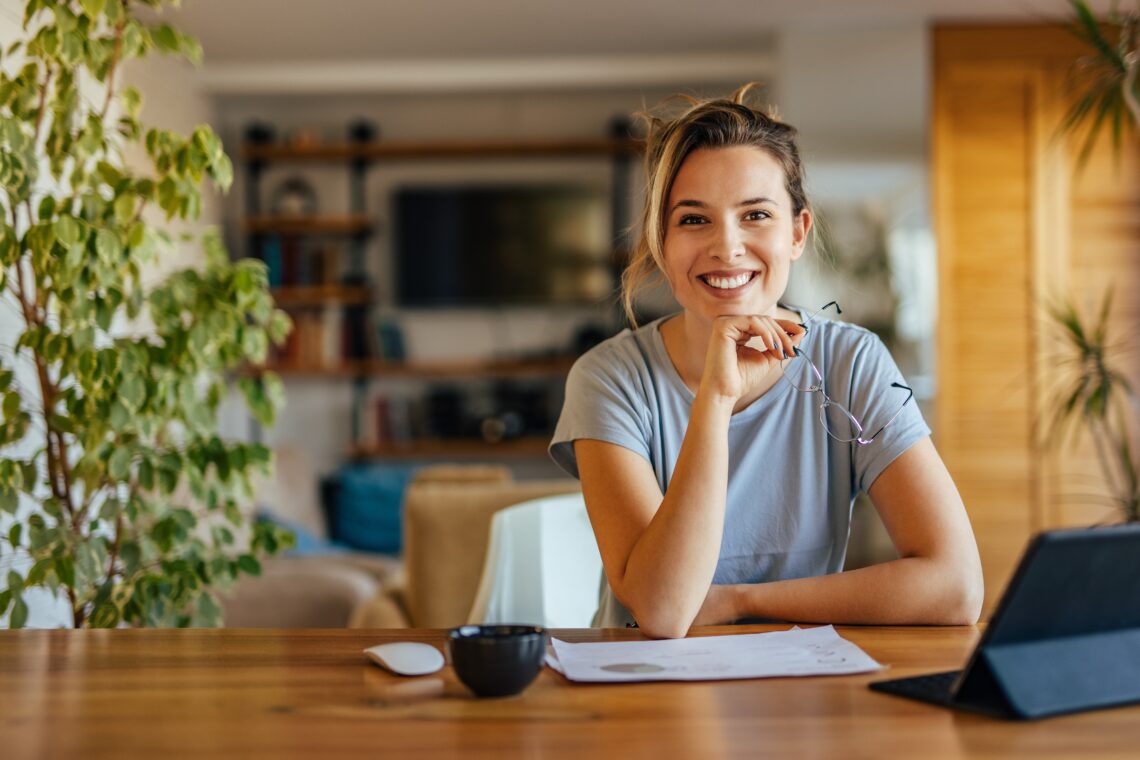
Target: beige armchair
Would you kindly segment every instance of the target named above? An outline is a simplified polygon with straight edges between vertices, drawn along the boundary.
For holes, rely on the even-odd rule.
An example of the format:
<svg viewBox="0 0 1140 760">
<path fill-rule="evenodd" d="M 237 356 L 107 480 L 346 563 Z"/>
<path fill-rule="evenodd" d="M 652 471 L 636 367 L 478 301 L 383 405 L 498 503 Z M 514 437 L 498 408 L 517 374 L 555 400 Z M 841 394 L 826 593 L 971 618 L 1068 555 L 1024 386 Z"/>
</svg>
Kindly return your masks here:
<svg viewBox="0 0 1140 760">
<path fill-rule="evenodd" d="M 378 628 L 409 627 L 451 627 L 465 623 L 475 597 L 484 561 L 492 516 L 498 510 L 527 500 L 580 490 L 579 482 L 570 478 L 527 481 L 514 481 L 506 467 L 447 465 L 426 468 L 417 475 L 406 491 L 403 509 L 403 578 L 391 583 L 376 597 L 357 608 L 350 621 L 353 627 Z"/>
</svg>

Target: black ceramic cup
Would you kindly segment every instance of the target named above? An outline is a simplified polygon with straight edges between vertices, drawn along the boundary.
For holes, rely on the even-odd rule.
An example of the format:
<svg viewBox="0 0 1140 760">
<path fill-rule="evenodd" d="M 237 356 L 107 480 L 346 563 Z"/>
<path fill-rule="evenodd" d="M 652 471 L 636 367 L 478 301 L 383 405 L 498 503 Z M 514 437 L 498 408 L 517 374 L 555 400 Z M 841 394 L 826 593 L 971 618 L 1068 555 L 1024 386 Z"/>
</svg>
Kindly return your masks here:
<svg viewBox="0 0 1140 760">
<path fill-rule="evenodd" d="M 452 664 L 460 680 L 476 695 L 486 697 L 502 697 L 519 693 L 533 681 L 543 666 L 547 634 L 542 627 L 530 625 L 467 625 L 451 629 L 448 638 L 448 648 Z"/>
</svg>

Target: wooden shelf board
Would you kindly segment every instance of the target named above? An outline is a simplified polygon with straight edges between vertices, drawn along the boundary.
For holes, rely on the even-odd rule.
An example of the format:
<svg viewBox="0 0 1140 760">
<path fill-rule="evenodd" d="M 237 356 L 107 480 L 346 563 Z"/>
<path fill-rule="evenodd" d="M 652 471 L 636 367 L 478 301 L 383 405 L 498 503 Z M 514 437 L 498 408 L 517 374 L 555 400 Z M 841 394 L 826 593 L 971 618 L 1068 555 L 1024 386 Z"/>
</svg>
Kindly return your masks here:
<svg viewBox="0 0 1140 760">
<path fill-rule="evenodd" d="M 490 443 L 475 439 L 434 439 L 415 441 L 399 444 L 391 443 L 355 446 L 350 453 L 354 459 L 462 458 L 499 457 L 540 457 L 546 455 L 549 438 L 532 436 Z"/>
<path fill-rule="evenodd" d="M 557 156 L 590 156 L 607 157 L 636 154 L 639 149 L 639 141 L 602 138 L 519 141 L 515 140 L 427 141 L 408 141 L 380 143 L 368 147 L 369 158 L 388 160 L 406 159 L 510 157 Z"/>
<path fill-rule="evenodd" d="M 312 234 L 316 233 L 337 234 L 349 234 L 366 233 L 372 230 L 373 222 L 369 217 L 362 215 L 324 216 L 274 216 L 265 215 L 250 217 L 245 221 L 244 227 L 247 233 L 293 233 Z"/>
<path fill-rule="evenodd" d="M 370 378 L 409 379 L 463 379 L 467 380 L 503 378 L 538 377 L 555 377 L 566 374 L 575 360 L 570 357 L 558 357 L 549 359 L 505 361 L 469 360 L 454 361 L 410 362 L 379 360 L 359 360 L 336 365 L 268 365 L 247 370 L 247 374 L 255 375 L 262 371 L 272 371 L 284 377 Z"/>
<path fill-rule="evenodd" d="M 373 293 L 368 287 L 352 287 L 337 285 L 298 286 L 282 286 L 271 289 L 271 294 L 278 307 L 317 306 L 332 304 L 364 304 L 372 301 Z"/>
<path fill-rule="evenodd" d="M 355 158 L 363 158 L 362 146 L 357 144 L 343 143 L 329 143 L 325 144 L 307 144 L 301 145 L 279 144 L 245 144 L 242 150 L 243 160 L 248 161 L 258 160 L 280 162 L 286 161 L 295 162 L 342 162 Z"/>
<path fill-rule="evenodd" d="M 244 160 L 312 162 L 342 162 L 352 160 L 376 160 L 474 158 L 548 156 L 596 156 L 600 157 L 633 156 L 642 152 L 642 140 L 604 137 L 536 140 L 451 140 L 443 141 L 409 140 L 354 144 L 350 143 L 294 146 L 286 145 L 246 145 L 243 149 Z"/>
<path fill-rule="evenodd" d="M 553 358 L 538 360 L 499 360 L 413 361 L 409 362 L 380 360 L 371 360 L 363 364 L 368 375 L 376 377 L 443 378 L 463 377 L 473 379 L 486 378 L 535 377 L 562 375 L 569 371 L 573 358 Z"/>
<path fill-rule="evenodd" d="M 251 366 L 242 370 L 243 375 L 255 377 L 267 372 L 272 372 L 284 378 L 302 378 L 354 379 L 362 376 L 361 372 L 353 365 L 344 364 L 340 365 L 296 364 L 268 364 L 257 366 Z"/>
</svg>

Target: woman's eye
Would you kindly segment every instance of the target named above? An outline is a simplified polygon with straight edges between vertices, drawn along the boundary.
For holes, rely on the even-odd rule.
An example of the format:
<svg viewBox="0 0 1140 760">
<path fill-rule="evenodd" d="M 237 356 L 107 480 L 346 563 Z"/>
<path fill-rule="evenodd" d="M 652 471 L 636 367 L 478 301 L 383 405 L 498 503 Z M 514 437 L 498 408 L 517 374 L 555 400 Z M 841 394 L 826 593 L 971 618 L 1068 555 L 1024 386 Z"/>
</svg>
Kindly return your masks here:
<svg viewBox="0 0 1140 760">
<path fill-rule="evenodd" d="M 704 218 L 696 215 L 685 215 L 680 218 L 678 222 L 679 225 L 691 225 L 704 223 Z"/>
<path fill-rule="evenodd" d="M 767 211 L 762 210 L 754 210 L 747 213 L 745 219 L 749 221 L 762 221 L 771 217 Z"/>
</svg>

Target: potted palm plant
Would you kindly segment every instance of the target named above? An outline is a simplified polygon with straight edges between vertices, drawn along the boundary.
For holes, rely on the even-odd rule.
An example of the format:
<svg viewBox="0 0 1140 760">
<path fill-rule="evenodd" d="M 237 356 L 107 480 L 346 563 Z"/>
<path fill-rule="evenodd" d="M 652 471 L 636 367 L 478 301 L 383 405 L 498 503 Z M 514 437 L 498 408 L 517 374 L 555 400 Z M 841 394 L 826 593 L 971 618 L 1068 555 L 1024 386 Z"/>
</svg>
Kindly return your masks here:
<svg viewBox="0 0 1140 760">
<path fill-rule="evenodd" d="M 1125 521 L 1140 521 L 1140 464 L 1132 448 L 1135 420 L 1135 395 L 1127 376 L 1114 365 L 1118 357 L 1110 336 L 1112 297 L 1111 289 L 1103 296 L 1094 320 L 1089 320 L 1070 299 L 1049 309 L 1066 351 L 1061 364 L 1069 370 L 1056 399 L 1055 413 L 1048 428 L 1051 440 L 1066 441 L 1066 431 L 1084 431 L 1092 440 L 1108 495 L 1104 497 Z M 1115 3 L 1103 25 L 1084 0 L 1068 0 L 1073 13 L 1068 28 L 1089 47 L 1089 54 L 1078 61 L 1072 72 L 1077 94 L 1060 130 L 1065 134 L 1084 133 L 1077 168 L 1083 167 L 1096 143 L 1108 129 L 1115 153 L 1119 158 L 1122 141 L 1135 136 L 1140 120 L 1140 2 L 1132 9 L 1122 11 Z"/>
<path fill-rule="evenodd" d="M 1105 128 L 1110 130 L 1114 148 L 1118 153 L 1122 140 L 1133 133 L 1140 122 L 1140 1 L 1133 10 L 1122 11 L 1115 2 L 1103 26 L 1085 0 L 1068 0 L 1073 14 L 1068 26 L 1071 32 L 1089 48 L 1089 54 L 1078 60 L 1072 70 L 1073 82 L 1077 94 L 1061 126 L 1063 133 L 1086 132 L 1077 163 L 1082 166 Z"/>
<path fill-rule="evenodd" d="M 267 525 L 252 525 L 241 505 L 250 498 L 251 476 L 270 467 L 270 452 L 261 445 L 223 441 L 215 423 L 230 373 L 242 364 L 263 362 L 270 343 L 283 341 L 290 321 L 271 301 L 264 265 L 254 261 L 231 262 L 215 234 L 203 239 L 204 266 L 175 273 L 154 288 L 144 285 L 144 275 L 175 242 L 165 223 L 197 218 L 205 180 L 224 190 L 231 183 L 232 167 L 212 129 L 201 125 L 188 136 L 143 125 L 141 92 L 119 84 L 124 63 L 159 51 L 199 60 L 202 51 L 193 39 L 154 19 L 171 0 L 26 0 L 22 37 L 2 51 L 5 65 L 0 75 L 0 305 L 3 320 L 15 320 L 11 345 L 0 345 L 0 539 L 0 612 L 14 628 L 28 621 L 27 591 L 40 587 L 65 600 L 75 627 L 216 625 L 221 619 L 216 593 L 242 573 L 258 573 L 258 555 L 273 552 L 289 540 L 288 534 Z M 280 380 L 270 376 L 239 383 L 249 410 L 268 425 L 282 401 Z M 123 157 L 131 146 L 146 157 L 140 169 Z"/>
</svg>

